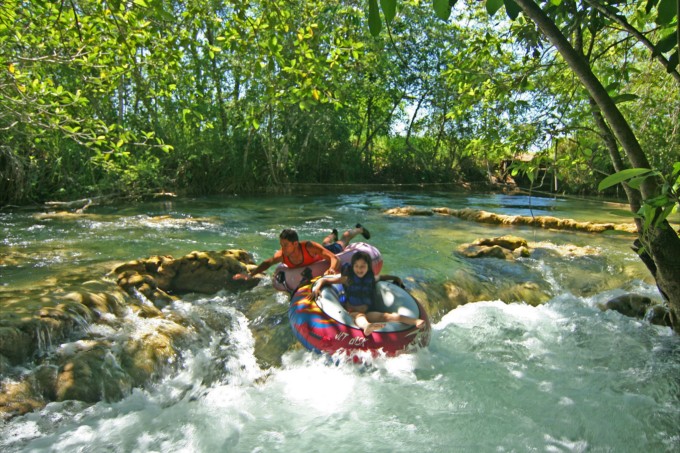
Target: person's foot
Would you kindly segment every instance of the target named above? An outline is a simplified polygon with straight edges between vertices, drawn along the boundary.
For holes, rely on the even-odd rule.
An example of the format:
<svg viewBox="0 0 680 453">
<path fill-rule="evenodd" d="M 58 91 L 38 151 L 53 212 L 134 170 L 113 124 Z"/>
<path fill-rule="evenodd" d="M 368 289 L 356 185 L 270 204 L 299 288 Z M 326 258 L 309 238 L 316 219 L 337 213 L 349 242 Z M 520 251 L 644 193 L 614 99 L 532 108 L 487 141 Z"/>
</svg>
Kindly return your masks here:
<svg viewBox="0 0 680 453">
<path fill-rule="evenodd" d="M 334 237 L 334 241 L 337 242 L 339 238 L 338 230 L 334 228 L 333 230 L 332 228 L 332 234 Z"/>
<path fill-rule="evenodd" d="M 364 335 L 367 336 L 369 335 L 376 330 L 380 329 L 386 326 L 386 323 L 369 323 L 364 329 Z"/>
<path fill-rule="evenodd" d="M 364 238 L 369 239 L 370 239 L 371 236 L 369 231 L 359 223 L 357 223 L 356 226 L 356 228 L 360 229 L 363 231 L 361 233 Z"/>
</svg>

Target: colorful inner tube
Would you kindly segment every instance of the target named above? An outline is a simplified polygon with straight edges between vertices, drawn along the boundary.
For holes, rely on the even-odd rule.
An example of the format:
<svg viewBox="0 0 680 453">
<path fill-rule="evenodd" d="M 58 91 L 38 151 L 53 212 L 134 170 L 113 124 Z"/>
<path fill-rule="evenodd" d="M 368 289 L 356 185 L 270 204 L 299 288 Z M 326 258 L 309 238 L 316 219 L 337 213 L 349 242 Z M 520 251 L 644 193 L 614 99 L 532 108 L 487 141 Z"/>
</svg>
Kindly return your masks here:
<svg viewBox="0 0 680 453">
<path fill-rule="evenodd" d="M 429 344 L 431 328 L 427 315 L 421 304 L 405 290 L 390 282 L 377 282 L 375 311 L 396 312 L 402 315 L 425 320 L 426 324 L 420 328 L 398 322 L 388 322 L 384 328 L 376 330 L 366 337 L 340 302 L 341 285 L 325 285 L 316 301 L 312 299 L 312 284 L 301 286 L 294 294 L 289 305 L 289 317 L 292 329 L 298 340 L 308 349 L 316 352 L 332 354 L 338 351 L 345 351 L 350 354 L 356 351 L 372 351 L 390 356 L 394 356 L 418 347 L 423 347 Z"/>
<path fill-rule="evenodd" d="M 323 259 L 310 265 L 298 268 L 290 268 L 284 264 L 280 264 L 275 270 L 274 274 L 273 283 L 274 288 L 280 291 L 286 291 L 292 293 L 298 288 L 303 280 L 309 281 L 313 278 L 321 276 L 329 267 L 329 263 Z M 336 255 L 342 264 L 350 262 L 353 255 L 358 251 L 363 251 L 369 254 L 372 260 L 372 268 L 375 275 L 378 275 L 382 269 L 383 263 L 382 256 L 377 248 L 367 243 L 361 242 L 350 243 L 341 253 Z"/>
</svg>

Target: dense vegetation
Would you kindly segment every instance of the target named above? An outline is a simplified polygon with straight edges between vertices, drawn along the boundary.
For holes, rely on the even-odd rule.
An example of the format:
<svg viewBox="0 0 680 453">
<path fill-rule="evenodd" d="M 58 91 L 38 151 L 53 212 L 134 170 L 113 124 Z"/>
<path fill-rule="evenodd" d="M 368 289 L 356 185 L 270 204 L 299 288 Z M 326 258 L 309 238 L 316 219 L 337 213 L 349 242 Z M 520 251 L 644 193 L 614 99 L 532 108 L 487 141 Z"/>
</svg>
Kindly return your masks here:
<svg viewBox="0 0 680 453">
<path fill-rule="evenodd" d="M 5 0 L 0 8 L 0 205 L 106 194 L 137 194 L 161 190 L 197 194 L 282 188 L 291 183 L 315 182 L 455 182 L 505 176 L 502 164 L 527 151 L 544 151 L 530 163 L 521 164 L 538 187 L 594 193 L 600 179 L 614 171 L 605 139 L 594 118 L 589 97 L 555 49 L 537 36 L 536 28 L 522 17 L 512 22 L 499 13 L 490 18 L 486 10 L 504 2 L 471 2 L 456 7 L 450 21 L 431 14 L 431 2 L 398 1 L 398 15 L 375 37 L 369 33 L 368 10 L 375 0 L 316 1 L 118 0 Z M 652 52 L 621 26 L 586 4 L 615 2 L 551 2 L 546 6 L 559 9 L 570 37 L 581 33 L 582 49 L 631 124 L 653 167 L 668 176 L 680 152 L 680 92 L 675 69 L 668 71 L 651 58 Z M 677 63 L 672 19 L 656 25 L 657 10 L 670 2 L 632 2 L 625 10 L 629 22 L 641 28 L 661 56 L 670 55 L 672 69 Z"/>
</svg>

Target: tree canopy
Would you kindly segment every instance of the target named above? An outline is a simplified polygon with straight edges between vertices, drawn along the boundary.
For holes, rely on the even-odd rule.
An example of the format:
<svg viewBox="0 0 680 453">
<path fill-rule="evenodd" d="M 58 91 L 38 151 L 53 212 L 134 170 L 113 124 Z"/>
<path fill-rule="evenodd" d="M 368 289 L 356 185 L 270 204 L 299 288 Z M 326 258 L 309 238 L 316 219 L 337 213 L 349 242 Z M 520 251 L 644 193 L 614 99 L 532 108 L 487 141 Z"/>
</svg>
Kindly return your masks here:
<svg viewBox="0 0 680 453">
<path fill-rule="evenodd" d="M 456 183 L 461 181 L 527 175 L 538 185 L 560 191 L 595 193 L 599 181 L 618 170 L 608 153 L 606 133 L 598 126 L 597 107 L 558 51 L 514 0 L 474 2 L 402 0 L 291 1 L 139 0 L 6 0 L 0 9 L 0 204 L 21 203 L 106 194 L 136 195 L 161 190 L 198 194 L 281 189 L 295 183 Z M 627 120 L 646 155 L 651 170 L 671 181 L 680 143 L 677 56 L 677 6 L 675 0 L 625 2 L 549 0 L 542 8 L 588 61 L 610 97 Z M 531 152 L 532 162 L 518 160 L 510 171 L 502 164 Z M 424 15 L 423 3 L 435 13 Z"/>
</svg>

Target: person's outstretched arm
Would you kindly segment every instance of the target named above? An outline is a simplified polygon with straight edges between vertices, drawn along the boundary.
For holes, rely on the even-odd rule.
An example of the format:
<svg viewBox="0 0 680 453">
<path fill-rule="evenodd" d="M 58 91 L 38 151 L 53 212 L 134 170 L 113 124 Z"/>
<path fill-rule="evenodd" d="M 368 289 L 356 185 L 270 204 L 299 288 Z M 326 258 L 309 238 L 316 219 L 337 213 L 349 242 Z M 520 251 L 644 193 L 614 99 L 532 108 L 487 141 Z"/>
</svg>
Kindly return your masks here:
<svg viewBox="0 0 680 453">
<path fill-rule="evenodd" d="M 387 275 L 382 274 L 384 275 L 380 275 L 377 277 L 377 281 L 391 281 L 402 288 L 406 288 L 401 278 L 397 276 Z"/>
<path fill-rule="evenodd" d="M 238 280 L 242 279 L 247 280 L 251 278 L 259 273 L 263 272 L 273 265 L 279 263 L 283 261 L 283 256 L 281 250 L 278 250 L 275 255 L 259 264 L 257 267 L 248 272 L 244 273 L 235 274 L 233 277 L 234 280 Z"/>
<path fill-rule="evenodd" d="M 314 284 L 313 298 L 316 299 L 319 295 L 323 287 L 328 285 L 335 284 L 339 283 L 344 284 L 347 282 L 347 278 L 345 276 L 337 275 L 335 276 L 329 276 L 321 278 Z"/>
</svg>

